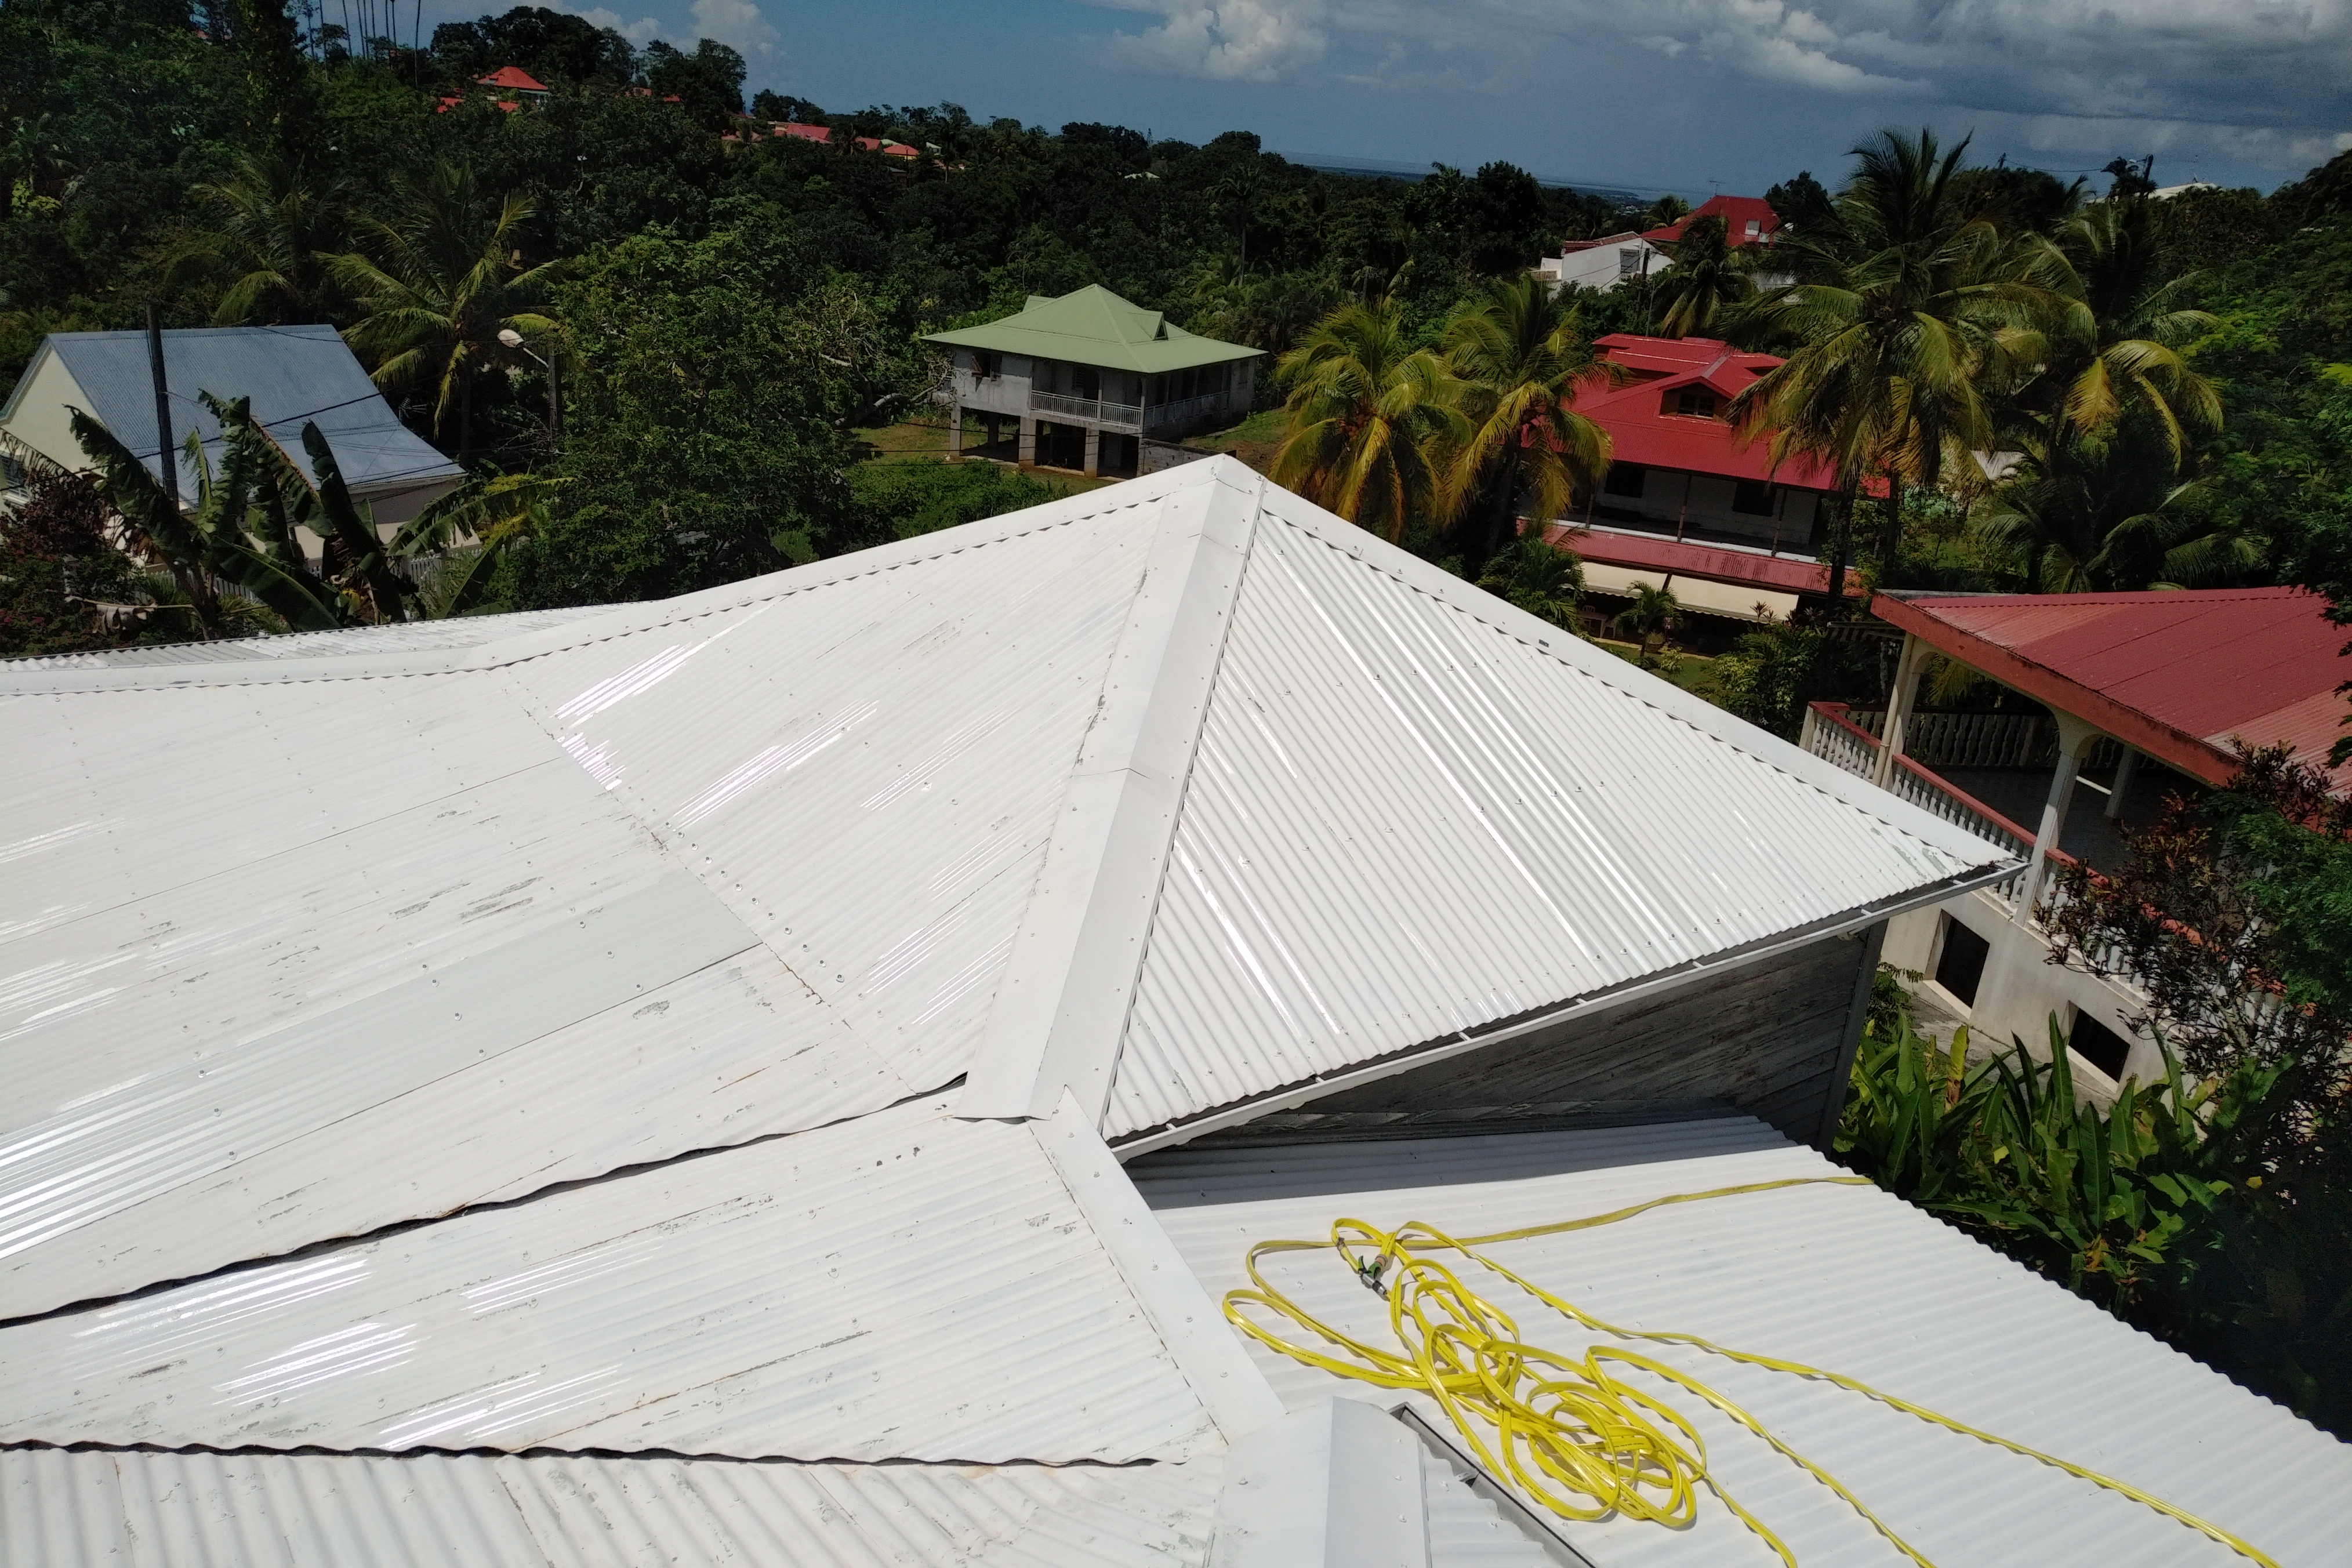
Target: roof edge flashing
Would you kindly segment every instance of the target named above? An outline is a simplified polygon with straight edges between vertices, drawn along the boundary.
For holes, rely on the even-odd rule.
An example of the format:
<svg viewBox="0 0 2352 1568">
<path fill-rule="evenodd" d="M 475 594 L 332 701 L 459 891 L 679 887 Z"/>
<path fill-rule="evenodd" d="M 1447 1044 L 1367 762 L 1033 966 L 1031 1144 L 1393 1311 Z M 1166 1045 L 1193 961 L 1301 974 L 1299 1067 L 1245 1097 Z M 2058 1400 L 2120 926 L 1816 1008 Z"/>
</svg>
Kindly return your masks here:
<svg viewBox="0 0 2352 1568">
<path fill-rule="evenodd" d="M 1228 1458 L 1217 1500 L 1210 1561 L 1213 1568 L 1430 1568 L 1431 1547 L 1422 1442 L 1411 1429 L 1378 1407 L 1350 1397 L 1337 1396 L 1284 1416 L 1234 1446 Z"/>
</svg>

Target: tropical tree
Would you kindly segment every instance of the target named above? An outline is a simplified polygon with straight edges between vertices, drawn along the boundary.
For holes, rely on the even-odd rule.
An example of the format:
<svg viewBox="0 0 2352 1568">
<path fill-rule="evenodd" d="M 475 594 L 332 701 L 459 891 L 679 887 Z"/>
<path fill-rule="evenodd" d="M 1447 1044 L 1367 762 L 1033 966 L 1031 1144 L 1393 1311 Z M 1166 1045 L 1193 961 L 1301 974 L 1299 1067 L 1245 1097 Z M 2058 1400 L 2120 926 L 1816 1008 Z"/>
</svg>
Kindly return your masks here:
<svg viewBox="0 0 2352 1568">
<path fill-rule="evenodd" d="M 1672 592 L 1670 581 L 1655 585 L 1643 582 L 1634 583 L 1633 603 L 1609 621 L 1610 629 L 1638 643 L 1645 665 L 1653 659 L 1679 624 L 1681 605 Z"/>
<path fill-rule="evenodd" d="M 283 324 L 326 321 L 333 312 L 328 257 L 344 247 L 346 216 L 338 187 L 320 182 L 299 159 L 275 154 L 239 156 L 228 178 L 194 187 L 196 202 L 209 214 L 210 226 L 179 258 L 179 265 L 204 265 L 225 271 L 230 279 L 214 314 L 215 324 Z"/>
<path fill-rule="evenodd" d="M 1538 527 L 1565 512 L 1572 494 L 1595 489 L 1610 465 L 1611 441 L 1605 430 L 1572 407 L 1580 388 L 1607 374 L 1595 360 L 1574 306 L 1551 294 L 1535 274 L 1495 279 L 1448 321 L 1442 342 L 1450 397 L 1460 421 L 1461 437 L 1444 456 L 1439 498 L 1441 516 L 1463 519 L 1464 558 L 1474 573 L 1516 533 L 1516 507 L 1523 493 Z"/>
<path fill-rule="evenodd" d="M 1735 397 L 1728 412 L 1749 433 L 1769 430 L 1774 461 L 1802 452 L 1835 468 L 1843 492 L 1831 593 L 1840 595 L 1848 556 L 1853 498 L 1869 482 L 1884 483 L 1886 494 L 1877 556 L 1890 561 L 1899 542 L 1906 487 L 1937 485 L 1947 448 L 1990 449 L 1995 421 L 1983 380 L 2002 353 L 2004 333 L 2047 300 L 2046 290 L 2016 267 L 1993 224 L 1968 216 L 1951 189 L 1969 141 L 1942 153 L 1931 130 L 1915 138 L 1890 131 L 1854 149 L 1855 175 L 1836 200 L 1832 226 L 1797 233 L 1776 249 L 1776 259 L 1799 279 L 1759 301 L 1749 318 L 1750 330 L 1791 344 L 1785 361 Z"/>
<path fill-rule="evenodd" d="M 1412 347 L 1404 306 L 1395 300 L 1341 306 L 1311 331 L 1279 363 L 1277 375 L 1287 387 L 1288 427 L 1270 468 L 1275 481 L 1391 541 L 1402 541 L 1412 524 L 1437 522 L 1446 455 L 1462 437 L 1464 421 L 1451 405 L 1452 390 L 1444 361 L 1435 353 Z"/>
<path fill-rule="evenodd" d="M 1674 265 L 1656 278 L 1652 289 L 1653 308 L 1659 311 L 1659 330 L 1664 336 L 1679 338 L 1708 335 L 1722 313 L 1755 296 L 1755 285 L 1740 254 L 1729 245 L 1724 219 L 1713 215 L 1691 220 L 1685 227 L 1681 238 L 1667 247 Z"/>
<path fill-rule="evenodd" d="M 1573 551 L 1552 544 L 1532 531 L 1492 555 L 1477 585 L 1537 617 L 1570 632 L 1580 632 L 1579 609 L 1584 585 L 1580 560 Z"/>
<path fill-rule="evenodd" d="M 506 329 L 542 341 L 557 334 L 557 323 L 534 309 L 564 268 L 561 260 L 526 268 L 520 259 L 523 231 L 537 211 L 533 198 L 516 191 L 496 199 L 481 189 L 470 163 L 446 161 L 405 186 L 389 220 L 369 219 L 362 229 L 377 257 L 348 252 L 331 261 L 331 275 L 355 298 L 363 314 L 345 334 L 357 350 L 375 360 L 373 377 L 380 385 L 425 384 L 433 388 L 436 433 L 456 415 L 460 464 L 471 459 L 473 387 L 480 366 L 507 360 L 498 334 Z"/>
</svg>

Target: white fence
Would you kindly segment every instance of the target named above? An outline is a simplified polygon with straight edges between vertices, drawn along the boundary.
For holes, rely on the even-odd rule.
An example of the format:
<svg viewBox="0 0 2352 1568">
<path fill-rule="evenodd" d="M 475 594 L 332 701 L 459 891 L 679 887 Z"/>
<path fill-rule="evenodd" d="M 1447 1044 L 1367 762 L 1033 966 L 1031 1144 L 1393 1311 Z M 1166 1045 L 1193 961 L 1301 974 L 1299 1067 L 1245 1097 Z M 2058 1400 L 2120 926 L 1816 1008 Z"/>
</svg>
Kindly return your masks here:
<svg viewBox="0 0 2352 1568">
<path fill-rule="evenodd" d="M 1988 712 L 1939 712 L 1914 710 L 1906 725 L 1904 753 L 1928 767 L 2054 768 L 2058 752 L 2058 726 L 2049 715 Z M 1875 738 L 1885 735 L 1885 710 L 1847 710 L 1846 719 Z M 2119 747 L 2110 737 L 2095 742 L 2083 764 L 2088 768 L 2108 768 L 2116 761 Z"/>
<path fill-rule="evenodd" d="M 1031 411 L 1093 422 L 1103 427 L 1139 432 L 1142 427 L 1142 411 L 1140 406 L 1033 390 L 1028 395 Z"/>
</svg>

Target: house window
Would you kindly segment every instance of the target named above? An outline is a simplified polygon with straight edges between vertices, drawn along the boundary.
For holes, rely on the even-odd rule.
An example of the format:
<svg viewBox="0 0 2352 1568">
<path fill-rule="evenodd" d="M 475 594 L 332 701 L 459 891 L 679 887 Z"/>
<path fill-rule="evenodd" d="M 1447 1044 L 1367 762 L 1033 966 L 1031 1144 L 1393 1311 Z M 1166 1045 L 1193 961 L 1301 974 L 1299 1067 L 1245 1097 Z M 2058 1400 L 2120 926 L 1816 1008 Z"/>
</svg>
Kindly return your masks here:
<svg viewBox="0 0 2352 1568">
<path fill-rule="evenodd" d="M 978 380 L 992 380 L 997 378 L 1002 373 L 1001 356 L 993 351 L 976 351 L 973 355 L 973 374 Z"/>
<path fill-rule="evenodd" d="M 1625 464 L 1612 464 L 1604 479 L 1603 492 L 1608 495 L 1629 498 L 1639 498 L 1643 495 L 1645 469 L 1639 466 Z"/>
<path fill-rule="evenodd" d="M 1675 411 L 1679 415 L 1714 417 L 1717 407 L 1717 400 L 1714 392 L 1701 387 L 1683 387 L 1675 393 Z"/>
<path fill-rule="evenodd" d="M 1933 978 L 1938 985 L 1966 1005 L 1973 1007 L 1990 952 L 1989 942 L 1947 913 L 1942 916 L 1941 950 Z"/>
<path fill-rule="evenodd" d="M 1626 247 L 1618 250 L 1619 274 L 1621 279 L 1633 274 L 1638 268 L 1642 253 L 1639 247 Z"/>
<path fill-rule="evenodd" d="M 1748 237 L 1759 237 L 1761 231 L 1760 219 L 1751 219 L 1746 221 L 1745 232 Z"/>
<path fill-rule="evenodd" d="M 1773 488 L 1769 482 L 1760 480 L 1738 480 L 1735 486 L 1732 510 L 1739 514 L 1768 517 L 1773 514 L 1775 499 Z"/>
<path fill-rule="evenodd" d="M 2068 1037 L 2068 1047 L 2073 1054 L 2095 1067 L 2111 1079 L 2120 1082 L 2129 1052 L 2129 1042 L 2089 1016 L 2078 1011 Z"/>
</svg>

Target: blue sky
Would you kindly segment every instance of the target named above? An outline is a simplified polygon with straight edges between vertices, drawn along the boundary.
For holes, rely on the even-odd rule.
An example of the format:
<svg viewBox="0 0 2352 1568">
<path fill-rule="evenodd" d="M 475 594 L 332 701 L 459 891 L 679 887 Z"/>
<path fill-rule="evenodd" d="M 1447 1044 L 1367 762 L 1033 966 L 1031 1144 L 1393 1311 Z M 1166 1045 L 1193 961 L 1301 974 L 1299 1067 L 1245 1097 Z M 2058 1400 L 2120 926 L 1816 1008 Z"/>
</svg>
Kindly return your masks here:
<svg viewBox="0 0 2352 1568">
<path fill-rule="evenodd" d="M 1547 177 L 1706 195 L 1712 188 L 1750 194 L 1802 167 L 1833 184 L 1846 147 L 1878 126 L 1931 124 L 1948 136 L 1974 130 L 1977 153 L 2071 173 L 2154 152 L 2159 184 L 2200 177 L 2268 189 L 2352 145 L 2352 7 L 2340 0 L 557 0 L 637 38 L 717 37 L 744 52 L 750 89 L 771 86 L 839 110 L 876 103 L 960 102 L 982 119 L 1005 115 L 1048 127 L 1095 119 L 1197 142 L 1228 129 L 1255 130 L 1274 152 L 1468 166 L 1503 157 Z M 423 0 L 425 25 L 489 7 Z"/>
</svg>

